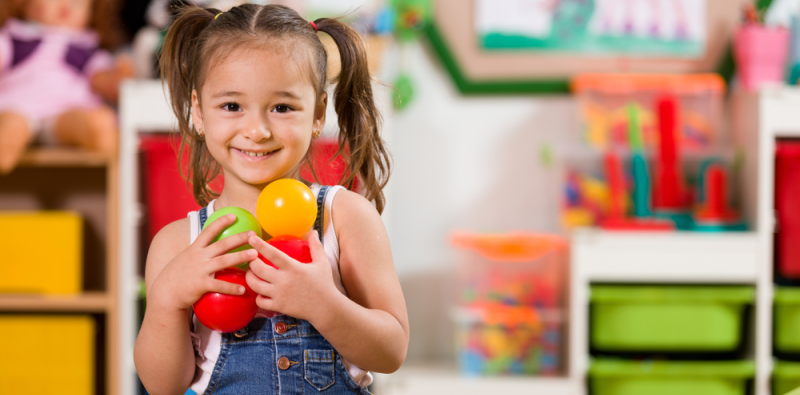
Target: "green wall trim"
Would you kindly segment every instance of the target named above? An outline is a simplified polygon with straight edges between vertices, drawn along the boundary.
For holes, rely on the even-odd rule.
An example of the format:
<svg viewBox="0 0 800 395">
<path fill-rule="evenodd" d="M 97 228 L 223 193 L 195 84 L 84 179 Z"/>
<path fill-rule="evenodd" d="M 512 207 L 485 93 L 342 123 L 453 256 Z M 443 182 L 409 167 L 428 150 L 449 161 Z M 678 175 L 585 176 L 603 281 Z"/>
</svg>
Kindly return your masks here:
<svg viewBox="0 0 800 395">
<path fill-rule="evenodd" d="M 432 21 L 427 26 L 426 30 L 427 36 L 434 50 L 438 55 L 460 92 L 467 95 L 480 94 L 559 94 L 570 93 L 570 79 L 528 80 L 509 80 L 475 81 L 470 80 L 464 75 L 455 58 L 436 26 Z M 716 72 L 722 76 L 729 86 L 735 72 L 735 64 L 732 51 L 732 45 L 729 44 L 718 65 Z M 765 12 L 773 0 L 757 0 L 756 6 L 759 12 Z"/>
<path fill-rule="evenodd" d="M 569 81 L 565 79 L 543 80 L 517 80 L 473 81 L 467 79 L 462 72 L 453 55 L 435 25 L 431 22 L 425 30 L 433 48 L 440 58 L 461 93 L 466 94 L 542 94 L 569 93 Z"/>
</svg>

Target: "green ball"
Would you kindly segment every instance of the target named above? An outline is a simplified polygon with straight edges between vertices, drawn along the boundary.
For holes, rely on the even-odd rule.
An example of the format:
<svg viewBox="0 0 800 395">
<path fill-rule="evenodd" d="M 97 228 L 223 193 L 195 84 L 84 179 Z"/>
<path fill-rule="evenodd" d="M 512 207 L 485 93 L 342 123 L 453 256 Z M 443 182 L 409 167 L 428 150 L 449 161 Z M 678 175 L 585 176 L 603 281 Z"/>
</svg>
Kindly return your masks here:
<svg viewBox="0 0 800 395">
<path fill-rule="evenodd" d="M 204 225 L 203 230 L 219 217 L 229 214 L 234 214 L 236 218 L 235 222 L 221 231 L 213 241 L 216 242 L 227 237 L 252 230 L 257 234 L 259 238 L 263 237 L 261 227 L 256 217 L 246 210 L 238 207 L 231 206 L 219 209 L 209 216 Z M 229 251 L 229 253 L 241 251 L 253 248 L 247 244 Z M 246 270 L 248 264 L 244 263 L 236 266 L 241 267 Z"/>
</svg>

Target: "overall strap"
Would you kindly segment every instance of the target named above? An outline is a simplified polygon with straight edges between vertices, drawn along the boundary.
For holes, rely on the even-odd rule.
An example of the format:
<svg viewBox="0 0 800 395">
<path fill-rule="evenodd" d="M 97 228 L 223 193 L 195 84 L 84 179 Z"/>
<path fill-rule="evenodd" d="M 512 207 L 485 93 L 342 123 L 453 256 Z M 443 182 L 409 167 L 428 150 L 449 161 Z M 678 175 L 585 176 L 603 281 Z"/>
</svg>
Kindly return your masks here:
<svg viewBox="0 0 800 395">
<path fill-rule="evenodd" d="M 314 226 L 314 229 L 318 231 L 320 242 L 324 244 L 323 238 L 324 230 L 324 210 L 325 206 L 326 196 L 331 186 L 322 186 L 318 194 L 317 201 L 317 215 Z"/>
<path fill-rule="evenodd" d="M 207 220 L 207 206 L 204 206 L 198 211 L 200 228 L 202 230 Z"/>
</svg>

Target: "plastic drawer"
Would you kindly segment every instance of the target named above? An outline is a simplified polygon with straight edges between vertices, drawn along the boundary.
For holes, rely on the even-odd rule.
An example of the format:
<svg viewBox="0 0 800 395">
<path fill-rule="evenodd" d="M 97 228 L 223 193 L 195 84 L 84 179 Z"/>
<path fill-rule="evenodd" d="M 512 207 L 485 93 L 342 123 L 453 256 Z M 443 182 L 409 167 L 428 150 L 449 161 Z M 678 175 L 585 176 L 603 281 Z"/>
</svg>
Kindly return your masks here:
<svg viewBox="0 0 800 395">
<path fill-rule="evenodd" d="M 53 395 L 87 395 L 95 393 L 95 322 L 91 316 L 83 315 L 0 315 L 0 348 L 3 356 L 0 360 L 0 394 Z"/>
<path fill-rule="evenodd" d="M 774 339 L 776 351 L 785 353 L 800 354 L 800 318 L 800 288 L 778 287 L 775 289 L 774 312 Z"/>
<path fill-rule="evenodd" d="M 622 286 L 596 285 L 591 287 L 591 330 L 590 340 L 592 350 L 606 352 L 735 352 L 742 343 L 743 318 L 746 306 L 754 302 L 754 289 L 747 286 Z"/>
<path fill-rule="evenodd" d="M 755 363 L 746 360 L 734 361 L 638 361 L 607 359 L 598 359 L 591 362 L 589 374 L 592 395 L 696 395 L 743 395 L 747 393 L 747 382 L 755 375 Z"/>
<path fill-rule="evenodd" d="M 4 268 L 0 281 L 0 293 L 76 294 L 82 291 L 83 281 L 83 225 L 81 217 L 77 213 L 61 211 L 22 212 L 8 211 L 0 213 L 0 267 Z"/>
</svg>

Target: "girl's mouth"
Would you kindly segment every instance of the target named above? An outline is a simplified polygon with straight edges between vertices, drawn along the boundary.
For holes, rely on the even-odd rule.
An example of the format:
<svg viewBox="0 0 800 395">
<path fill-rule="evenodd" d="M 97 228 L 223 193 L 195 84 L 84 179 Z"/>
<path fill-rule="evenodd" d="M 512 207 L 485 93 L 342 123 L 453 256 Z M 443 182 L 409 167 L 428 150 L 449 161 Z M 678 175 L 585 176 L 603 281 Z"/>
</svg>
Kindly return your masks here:
<svg viewBox="0 0 800 395">
<path fill-rule="evenodd" d="M 243 149 L 233 148 L 236 151 L 241 155 L 244 156 L 249 160 L 258 160 L 265 159 L 273 154 L 279 150 L 279 149 L 274 150 L 265 152 L 249 151 L 241 150 Z"/>
</svg>

